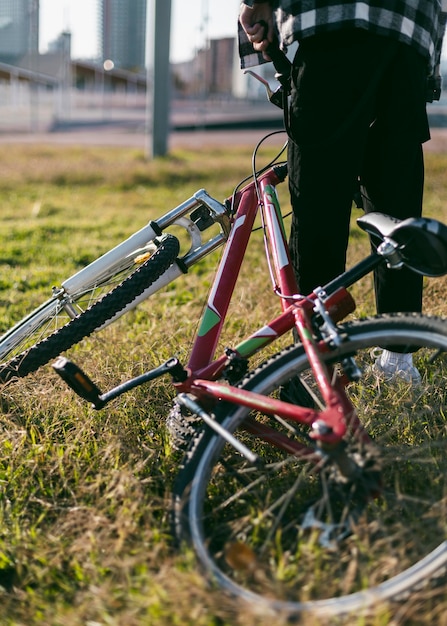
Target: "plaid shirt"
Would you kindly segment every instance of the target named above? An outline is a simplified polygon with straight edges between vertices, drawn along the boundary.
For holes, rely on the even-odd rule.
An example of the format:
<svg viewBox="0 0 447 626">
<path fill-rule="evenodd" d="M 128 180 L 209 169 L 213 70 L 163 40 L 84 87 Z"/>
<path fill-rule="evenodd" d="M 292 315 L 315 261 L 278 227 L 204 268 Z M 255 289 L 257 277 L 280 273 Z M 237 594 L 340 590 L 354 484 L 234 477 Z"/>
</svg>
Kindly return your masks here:
<svg viewBox="0 0 447 626">
<path fill-rule="evenodd" d="M 379 35 L 388 36 L 415 47 L 421 54 L 427 57 L 430 72 L 439 64 L 443 37 L 447 14 L 441 10 L 441 0 L 372 0 L 366 1 L 344 0 L 272 0 L 271 4 L 275 8 L 276 25 L 282 45 L 286 47 L 295 41 L 318 34 L 343 29 L 360 28 Z M 239 47 L 242 69 L 264 62 L 262 55 L 255 52 L 239 24 Z M 254 0 L 242 0 L 245 5 L 252 6 Z M 443 9 L 447 9 L 446 0 L 442 0 Z"/>
</svg>

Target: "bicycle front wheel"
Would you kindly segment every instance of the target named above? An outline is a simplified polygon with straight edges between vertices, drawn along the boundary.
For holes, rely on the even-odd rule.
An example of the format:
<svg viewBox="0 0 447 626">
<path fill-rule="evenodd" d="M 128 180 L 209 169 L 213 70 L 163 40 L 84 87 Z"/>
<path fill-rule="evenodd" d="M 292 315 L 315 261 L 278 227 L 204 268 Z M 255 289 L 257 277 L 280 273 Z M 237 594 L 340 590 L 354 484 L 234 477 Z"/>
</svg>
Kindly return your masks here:
<svg viewBox="0 0 447 626">
<path fill-rule="evenodd" d="M 331 347 L 324 357 L 335 373 L 345 366 L 344 358 L 353 356 L 364 374 L 359 381 L 347 384 L 347 392 L 373 442 L 366 444 L 347 436 L 345 444 L 346 457 L 356 470 L 348 480 L 327 454 L 305 454 L 302 443 L 314 450 L 309 433 L 303 426 L 254 412 L 243 406 L 220 405 L 215 417 L 259 456 L 260 464 L 252 465 L 224 440 L 207 429 L 198 434 L 187 453 L 174 490 L 174 521 L 178 538 L 191 544 L 207 576 L 232 595 L 264 610 L 274 610 L 293 617 L 309 611 L 325 617 L 358 612 L 377 603 L 399 600 L 442 574 L 447 565 L 447 389 L 447 322 L 440 319 L 407 314 L 377 317 L 344 325 L 347 339 L 340 347 Z M 297 404 L 317 407 L 320 402 L 305 353 L 300 345 L 285 350 L 263 364 L 242 383 L 243 388 L 267 395 L 274 394 Z M 398 377 L 385 381 L 373 368 L 376 351 L 388 347 L 414 351 L 414 361 L 422 377 L 416 387 Z M 259 434 L 262 426 L 272 427 L 269 440 Z"/>
<path fill-rule="evenodd" d="M 0 358 L 4 361 L 0 366 L 0 382 L 6 382 L 13 378 L 26 376 L 54 358 L 113 319 L 165 273 L 175 261 L 179 253 L 179 241 L 174 235 L 167 234 L 161 238 L 156 249 L 145 261 L 136 266 L 133 260 L 125 267 L 103 279 L 101 283 L 84 287 L 78 294 L 71 296 L 70 304 L 74 315 L 73 319 L 57 298 L 51 299 L 17 324 L 0 338 Z"/>
</svg>

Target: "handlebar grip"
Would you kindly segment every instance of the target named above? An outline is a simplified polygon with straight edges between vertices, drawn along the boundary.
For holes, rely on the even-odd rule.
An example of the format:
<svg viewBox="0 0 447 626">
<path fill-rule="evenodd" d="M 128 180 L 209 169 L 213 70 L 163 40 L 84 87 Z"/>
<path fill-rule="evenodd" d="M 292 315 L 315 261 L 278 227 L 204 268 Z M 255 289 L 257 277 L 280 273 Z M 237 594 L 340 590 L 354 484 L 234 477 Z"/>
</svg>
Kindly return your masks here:
<svg viewBox="0 0 447 626">
<path fill-rule="evenodd" d="M 266 53 L 270 58 L 278 74 L 277 78 L 281 84 L 290 78 L 292 64 L 284 52 L 280 48 L 276 35 L 266 50 Z M 267 36 L 268 24 L 263 20 L 259 21 L 259 23 L 264 29 L 264 35 Z"/>
<path fill-rule="evenodd" d="M 276 39 L 269 45 L 266 51 L 267 55 L 271 58 L 273 64 L 278 74 L 278 79 L 281 83 L 281 78 L 284 78 L 284 80 L 288 80 L 290 77 L 292 67 L 292 63 L 285 54 L 279 47 L 278 39 Z"/>
</svg>

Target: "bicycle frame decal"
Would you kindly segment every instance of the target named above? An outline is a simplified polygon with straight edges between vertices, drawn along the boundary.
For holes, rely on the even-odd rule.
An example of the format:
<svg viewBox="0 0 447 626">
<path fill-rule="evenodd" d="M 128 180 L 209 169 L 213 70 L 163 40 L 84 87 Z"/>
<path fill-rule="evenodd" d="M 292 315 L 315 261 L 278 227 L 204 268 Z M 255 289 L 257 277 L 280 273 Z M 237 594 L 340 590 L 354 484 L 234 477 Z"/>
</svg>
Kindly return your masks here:
<svg viewBox="0 0 447 626">
<path fill-rule="evenodd" d="M 200 328 L 197 336 L 206 336 L 207 333 L 220 322 L 222 318 L 218 313 L 208 306 L 204 314 Z"/>
<path fill-rule="evenodd" d="M 216 301 L 216 296 L 218 292 L 218 287 L 220 283 L 228 261 L 229 253 L 231 250 L 233 241 L 239 228 L 243 227 L 246 219 L 246 215 L 242 215 L 235 221 L 217 272 L 213 287 L 208 298 L 207 306 L 198 331 L 198 337 L 204 337 L 221 321 L 225 314 L 227 306 L 224 311 Z"/>
<path fill-rule="evenodd" d="M 275 279 L 279 285 L 275 285 L 275 290 L 284 296 L 292 296 L 298 293 L 298 288 L 295 275 L 292 267 L 286 235 L 280 207 L 275 187 L 263 179 L 260 184 L 264 201 L 263 210 L 268 238 L 268 244 L 271 249 L 270 252 L 274 268 Z M 284 298 L 281 302 L 283 310 L 287 308 L 289 304 Z"/>
<path fill-rule="evenodd" d="M 235 350 L 243 357 L 247 357 L 253 354 L 260 349 L 275 340 L 279 335 L 269 326 L 265 326 L 236 346 Z"/>
<path fill-rule="evenodd" d="M 265 198 L 267 201 L 265 208 L 267 211 L 266 215 L 270 215 L 273 210 L 276 217 L 276 219 L 271 225 L 272 244 L 276 253 L 275 258 L 279 269 L 282 269 L 290 264 L 290 260 L 285 241 L 286 241 L 286 234 L 277 196 L 276 189 L 270 185 L 265 185 Z"/>
</svg>

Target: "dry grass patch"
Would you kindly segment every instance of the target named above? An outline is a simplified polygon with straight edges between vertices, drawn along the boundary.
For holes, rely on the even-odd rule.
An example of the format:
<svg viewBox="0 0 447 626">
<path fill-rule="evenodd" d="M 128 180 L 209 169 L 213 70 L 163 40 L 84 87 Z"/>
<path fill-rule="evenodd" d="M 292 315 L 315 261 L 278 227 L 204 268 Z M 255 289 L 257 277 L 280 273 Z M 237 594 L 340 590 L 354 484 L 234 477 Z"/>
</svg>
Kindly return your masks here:
<svg viewBox="0 0 447 626">
<path fill-rule="evenodd" d="M 76 398 L 46 366 L 35 375 L 2 388 L 0 434 L 0 581 L 3 624 L 119 625 L 172 624 L 247 626 L 273 624 L 270 616 L 261 617 L 224 599 L 218 590 L 209 589 L 198 572 L 192 554 L 175 552 L 171 538 L 169 514 L 171 484 L 179 458 L 170 452 L 163 423 L 173 397 L 167 380 L 134 391 L 97 413 Z M 46 298 L 47 290 L 149 221 L 185 200 L 202 186 L 220 200 L 230 195 L 237 182 L 250 171 L 251 150 L 227 149 L 200 152 L 176 151 L 171 157 L 148 163 L 138 150 L 103 148 L 88 149 L 42 146 L 7 146 L 0 155 L 0 187 L 2 202 L 0 273 L 0 329 L 5 330 Z M 70 353 L 104 390 L 177 354 L 184 361 L 218 257 L 213 255 L 165 292 L 102 333 L 83 342 Z M 231 312 L 227 342 L 236 342 L 277 309 L 261 257 L 262 243 L 257 234 Z M 403 626 L 444 623 L 447 609 L 445 588 L 412 598 L 393 615 L 385 608 L 368 620 L 361 617 L 350 625 Z M 446 220 L 445 156 L 428 155 L 427 162 L 427 214 Z M 426 307 L 429 312 L 445 313 L 446 282 L 442 279 L 427 282 Z M 361 315 L 372 311 L 372 289 L 369 280 L 355 289 Z M 355 229 L 349 256 L 353 261 L 368 250 L 367 238 Z M 275 153 L 269 149 L 262 157 L 266 163 Z M 281 196 L 286 203 L 287 185 L 282 185 Z"/>
</svg>

